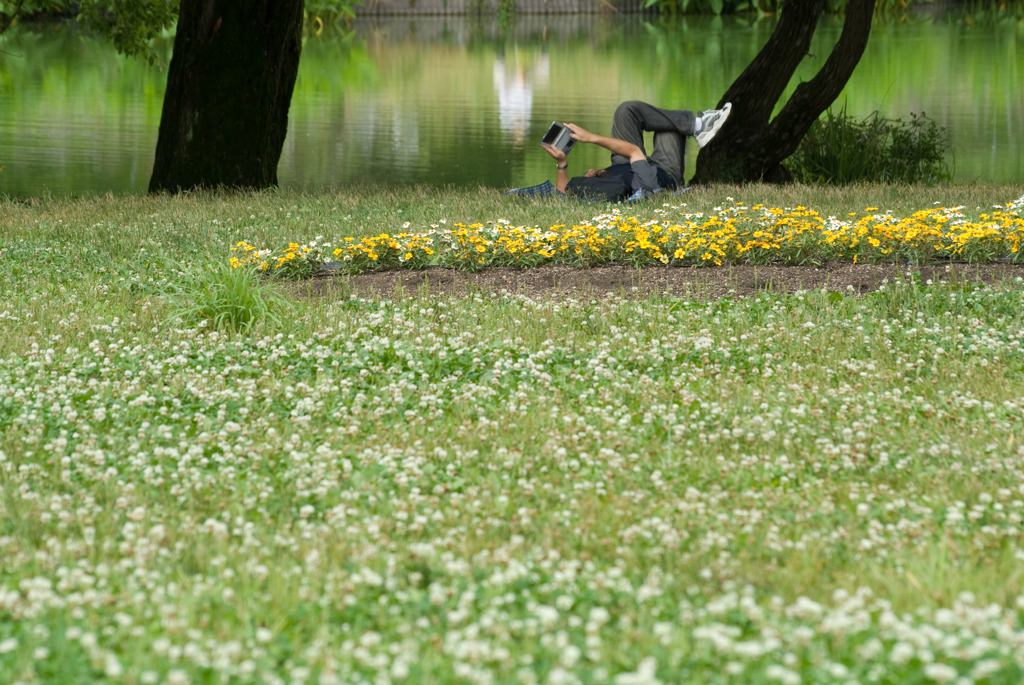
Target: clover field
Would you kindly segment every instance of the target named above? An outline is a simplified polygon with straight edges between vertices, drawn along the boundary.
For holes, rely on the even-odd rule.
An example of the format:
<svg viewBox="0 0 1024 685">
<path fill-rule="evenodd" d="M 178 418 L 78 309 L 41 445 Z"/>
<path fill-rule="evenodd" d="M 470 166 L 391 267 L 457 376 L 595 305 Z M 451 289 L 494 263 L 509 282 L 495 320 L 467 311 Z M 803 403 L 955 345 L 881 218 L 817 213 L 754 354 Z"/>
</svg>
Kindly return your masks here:
<svg viewBox="0 0 1024 685">
<path fill-rule="evenodd" d="M 228 263 L 239 241 L 278 243 L 376 235 L 412 223 L 499 218 L 500 201 L 450 190 L 443 213 L 426 194 L 380 196 L 358 195 L 49 199 L 30 206 L 0 203 L 0 682 L 7 683 L 693 683 L 1019 683 L 1024 677 L 1024 296 L 1021 283 L 922 282 L 913 272 L 866 295 L 821 291 L 745 298 L 530 299 L 517 293 L 365 300 L 339 291 L 332 297 L 303 299 Z M 522 205 L 505 219 L 546 226 L 577 221 L 565 205 Z M 824 215 L 882 203 L 870 187 L 853 196 L 804 197 Z M 1010 198 L 1005 190 L 951 189 L 976 201 L 964 211 L 974 220 Z M 917 189 L 891 202 L 894 215 L 910 216 L 926 191 Z M 744 189 L 711 189 L 691 200 L 707 209 Z M 745 202 L 783 207 L 787 199 L 755 187 Z"/>
</svg>

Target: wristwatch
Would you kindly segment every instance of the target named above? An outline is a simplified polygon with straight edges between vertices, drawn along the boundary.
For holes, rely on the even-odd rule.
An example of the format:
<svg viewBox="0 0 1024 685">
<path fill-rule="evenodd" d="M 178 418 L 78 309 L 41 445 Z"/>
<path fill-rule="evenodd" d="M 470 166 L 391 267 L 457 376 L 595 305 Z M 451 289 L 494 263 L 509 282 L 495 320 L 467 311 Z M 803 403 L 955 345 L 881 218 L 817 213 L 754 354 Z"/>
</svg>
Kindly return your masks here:
<svg viewBox="0 0 1024 685">
<path fill-rule="evenodd" d="M 556 162 L 556 169 L 561 170 L 563 170 L 567 169 L 567 163 L 564 165 L 558 165 Z"/>
</svg>

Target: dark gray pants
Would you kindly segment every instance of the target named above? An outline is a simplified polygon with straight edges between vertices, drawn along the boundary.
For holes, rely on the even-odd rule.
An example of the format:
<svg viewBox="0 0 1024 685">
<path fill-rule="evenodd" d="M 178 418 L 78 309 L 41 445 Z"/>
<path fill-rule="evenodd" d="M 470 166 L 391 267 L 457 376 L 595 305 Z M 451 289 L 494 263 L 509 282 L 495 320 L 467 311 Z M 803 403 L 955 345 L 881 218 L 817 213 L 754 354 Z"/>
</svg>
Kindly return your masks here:
<svg viewBox="0 0 1024 685">
<path fill-rule="evenodd" d="M 639 101 L 626 101 L 619 105 L 614 115 L 611 136 L 637 145 L 645 152 L 643 135 L 646 130 L 654 132 L 654 151 L 649 157 L 651 163 L 667 172 L 681 186 L 683 182 L 685 147 L 686 137 L 694 135 L 696 119 L 694 112 L 687 110 L 667 110 Z M 628 159 L 620 155 L 612 154 L 611 159 L 613 164 L 629 163 Z"/>
</svg>

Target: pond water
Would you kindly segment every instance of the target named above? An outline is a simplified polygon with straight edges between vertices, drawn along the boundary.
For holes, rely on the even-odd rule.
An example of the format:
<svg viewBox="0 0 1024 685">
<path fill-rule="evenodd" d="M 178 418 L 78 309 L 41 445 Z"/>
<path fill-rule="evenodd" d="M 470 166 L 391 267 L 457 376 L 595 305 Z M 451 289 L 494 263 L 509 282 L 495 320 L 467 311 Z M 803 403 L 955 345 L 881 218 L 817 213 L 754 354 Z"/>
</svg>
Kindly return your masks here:
<svg viewBox="0 0 1024 685">
<path fill-rule="evenodd" d="M 306 37 L 278 179 L 284 187 L 328 187 L 367 182 L 506 187 L 536 183 L 553 176 L 553 164 L 536 143 L 552 120 L 567 120 L 606 133 L 616 103 L 635 98 L 674 108 L 710 108 L 768 38 L 773 27 L 771 19 L 703 18 L 663 23 L 646 16 L 583 16 L 519 17 L 513 25 L 500 26 L 459 17 L 359 20 L 352 35 L 311 35 Z M 60 25 L 10 31 L 0 42 L 0 194 L 17 195 L 145 192 L 151 169 L 167 72 L 120 56 L 103 43 Z M 920 19 L 903 24 L 875 26 L 866 54 L 837 105 L 858 118 L 876 111 L 896 119 L 923 112 L 949 131 L 957 181 L 1024 182 L 1024 27 L 957 23 Z M 826 56 L 842 25 L 826 18 L 805 68 L 796 78 L 809 78 Z M 573 169 L 605 165 L 605 154 L 589 145 L 573 150 Z"/>
</svg>

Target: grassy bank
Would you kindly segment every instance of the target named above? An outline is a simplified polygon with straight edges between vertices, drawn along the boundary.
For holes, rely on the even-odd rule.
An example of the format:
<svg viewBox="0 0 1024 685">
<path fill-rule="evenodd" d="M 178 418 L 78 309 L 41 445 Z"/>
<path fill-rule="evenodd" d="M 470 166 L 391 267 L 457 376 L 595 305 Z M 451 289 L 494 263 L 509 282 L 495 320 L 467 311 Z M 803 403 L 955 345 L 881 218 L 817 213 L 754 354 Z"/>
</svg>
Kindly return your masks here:
<svg viewBox="0 0 1024 685">
<path fill-rule="evenodd" d="M 993 288 L 903 280 L 861 298 L 826 292 L 744 299 L 542 300 L 484 294 L 456 299 L 292 299 L 259 278 L 237 286 L 262 302 L 251 322 L 219 322 L 196 311 L 205 294 L 245 271 L 225 269 L 232 245 L 370 236 L 411 226 L 496 220 L 545 227 L 582 222 L 595 214 L 593 206 L 513 201 L 492 192 L 367 192 L 54 200 L 0 209 L 0 683 L 399 682 L 1018 683 L 1024 675 L 1024 488 L 1023 303 L 1018 282 Z M 686 194 L 686 211 L 712 213 L 731 197 L 752 206 L 810 207 L 827 217 L 877 207 L 903 217 L 939 203 L 975 218 L 1021 196 L 1021 188 L 716 189 Z"/>
</svg>

